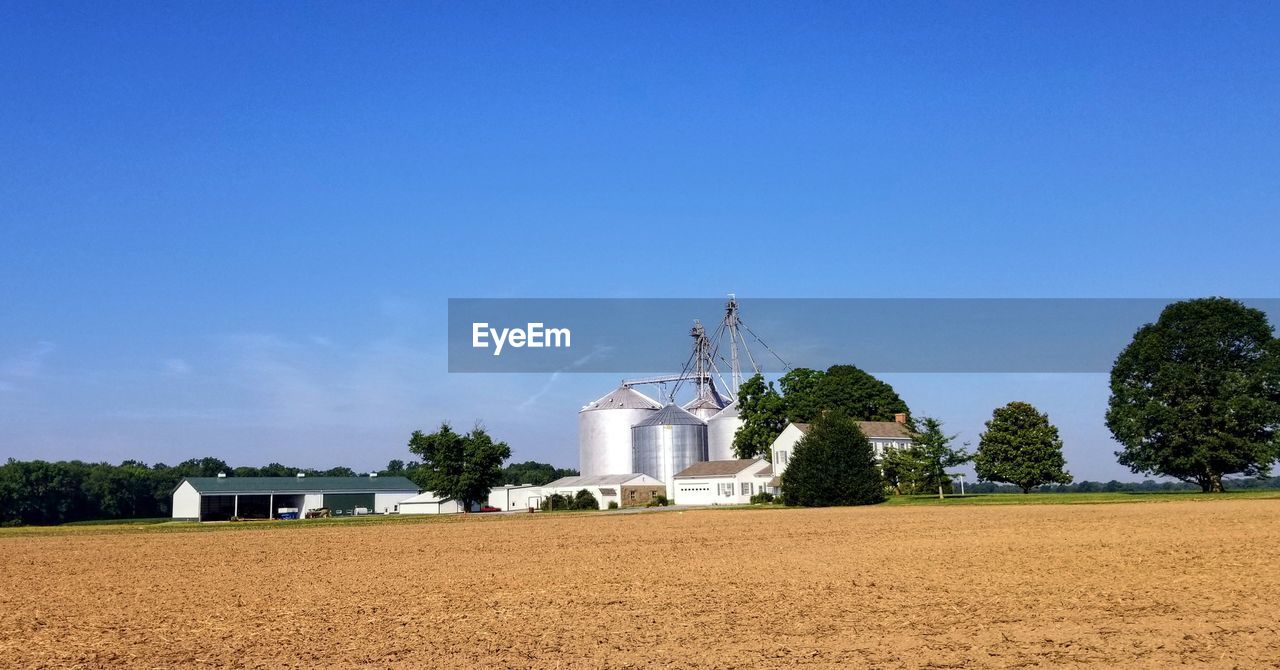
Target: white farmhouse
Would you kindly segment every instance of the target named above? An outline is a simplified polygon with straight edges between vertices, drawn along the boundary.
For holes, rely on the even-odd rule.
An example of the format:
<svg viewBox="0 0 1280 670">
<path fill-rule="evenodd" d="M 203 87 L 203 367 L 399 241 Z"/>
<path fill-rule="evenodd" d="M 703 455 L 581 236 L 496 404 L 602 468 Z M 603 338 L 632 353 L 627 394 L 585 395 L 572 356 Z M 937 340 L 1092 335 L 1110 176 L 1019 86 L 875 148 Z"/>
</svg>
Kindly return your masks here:
<svg viewBox="0 0 1280 670">
<path fill-rule="evenodd" d="M 913 437 L 907 422 L 907 415 L 903 413 L 895 414 L 895 421 L 857 421 L 858 426 L 871 443 L 875 451 L 876 458 L 881 459 L 888 448 L 903 448 L 913 444 Z M 810 424 L 802 423 L 790 423 L 771 445 L 772 464 L 775 476 L 769 483 L 770 491 L 776 493 L 780 485 L 780 479 L 794 453 L 795 445 L 809 432 Z"/>
<path fill-rule="evenodd" d="M 673 479 L 675 491 L 675 502 L 680 505 L 717 505 L 748 504 L 752 496 L 765 490 L 772 476 L 772 468 L 763 458 L 750 459 L 707 461 L 696 463 L 676 474 Z"/>
</svg>

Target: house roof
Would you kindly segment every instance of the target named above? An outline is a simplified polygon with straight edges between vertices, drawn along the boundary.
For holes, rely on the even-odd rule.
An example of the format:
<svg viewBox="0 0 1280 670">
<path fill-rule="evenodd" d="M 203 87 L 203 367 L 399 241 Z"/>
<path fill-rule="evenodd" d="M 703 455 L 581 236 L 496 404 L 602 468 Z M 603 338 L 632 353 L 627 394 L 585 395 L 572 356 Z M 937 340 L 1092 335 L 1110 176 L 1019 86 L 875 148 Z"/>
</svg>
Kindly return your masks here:
<svg viewBox="0 0 1280 670">
<path fill-rule="evenodd" d="M 901 439 L 911 439 L 910 428 L 905 424 L 894 421 L 856 421 L 859 427 L 866 437 L 888 439 L 892 438 Z M 807 434 L 811 428 L 811 423 L 792 423 L 803 434 Z"/>
<path fill-rule="evenodd" d="M 382 477 L 190 477 L 183 479 L 203 494 L 236 493 L 351 492 L 420 491 L 420 487 L 405 477 Z"/>
<path fill-rule="evenodd" d="M 675 474 L 674 478 L 726 476 L 733 476 L 745 470 L 762 462 L 761 459 L 739 459 L 735 460 L 704 461 L 696 463 Z"/>
<path fill-rule="evenodd" d="M 626 474 L 611 474 L 587 476 L 573 476 L 563 477 L 547 484 L 546 488 L 583 487 L 588 486 L 615 486 L 622 485 L 645 476 L 640 473 L 628 473 Z"/>
<path fill-rule="evenodd" d="M 773 467 L 771 463 L 764 468 L 756 472 L 754 476 L 761 477 L 768 477 L 773 475 Z"/>
</svg>

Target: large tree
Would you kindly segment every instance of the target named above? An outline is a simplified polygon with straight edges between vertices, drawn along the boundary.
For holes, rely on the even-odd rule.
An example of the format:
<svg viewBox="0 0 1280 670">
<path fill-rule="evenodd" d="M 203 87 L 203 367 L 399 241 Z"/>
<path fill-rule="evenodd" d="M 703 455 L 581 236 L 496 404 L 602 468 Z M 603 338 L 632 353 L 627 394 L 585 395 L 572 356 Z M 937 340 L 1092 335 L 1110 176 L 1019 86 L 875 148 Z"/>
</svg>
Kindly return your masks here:
<svg viewBox="0 0 1280 670">
<path fill-rule="evenodd" d="M 778 380 L 781 393 L 759 375 L 753 376 L 739 390 L 739 414 L 744 423 L 735 437 L 735 450 L 741 459 L 769 454 L 769 447 L 789 422 L 804 423 L 812 422 L 825 412 L 838 412 L 856 420 L 879 421 L 893 420 L 895 413 L 909 413 L 908 407 L 890 385 L 852 365 L 835 365 L 824 371 L 801 368 L 792 369 Z"/>
<path fill-rule="evenodd" d="M 439 495 L 461 501 L 464 510 L 470 510 L 472 504 L 485 500 L 490 490 L 502 482 L 502 463 L 512 455 L 507 443 L 494 441 L 479 424 L 465 435 L 456 433 L 446 421 L 437 432 L 430 434 L 414 431 L 409 442 L 409 451 L 422 459 L 422 465 L 412 471 L 415 482 Z"/>
<path fill-rule="evenodd" d="M 781 478 L 781 487 L 785 503 L 789 505 L 817 506 L 862 505 L 883 502 L 885 498 L 884 487 L 876 461 L 874 449 L 854 420 L 839 412 L 827 412 L 817 418 L 806 435 L 798 442 L 786 469 Z"/>
<path fill-rule="evenodd" d="M 734 449 L 738 458 L 745 459 L 760 457 L 771 458 L 770 446 L 786 426 L 787 420 L 783 398 L 775 389 L 772 383 L 766 383 L 761 375 L 757 373 L 743 383 L 739 388 L 737 401 L 739 416 L 743 423 L 734 436 Z"/>
<path fill-rule="evenodd" d="M 1040 412 L 1031 404 L 1023 402 L 1013 402 L 994 410 L 992 419 L 986 422 L 986 430 L 981 435 L 974 461 L 976 473 L 981 480 L 1014 484 L 1027 493 L 1032 489 L 1047 483 L 1070 484 L 1072 476 L 1066 471 L 1061 439 L 1057 428 L 1049 420 L 1048 416 Z"/>
<path fill-rule="evenodd" d="M 1156 322 L 1142 326 L 1117 359 L 1111 373 L 1111 396 L 1106 417 L 1108 428 L 1124 448 L 1116 454 L 1120 463 L 1137 473 L 1165 475 L 1199 485 L 1205 492 L 1221 492 L 1224 474 L 1266 475 L 1280 453 L 1280 346 L 1264 313 L 1227 298 L 1206 298 L 1167 305 Z"/>
</svg>

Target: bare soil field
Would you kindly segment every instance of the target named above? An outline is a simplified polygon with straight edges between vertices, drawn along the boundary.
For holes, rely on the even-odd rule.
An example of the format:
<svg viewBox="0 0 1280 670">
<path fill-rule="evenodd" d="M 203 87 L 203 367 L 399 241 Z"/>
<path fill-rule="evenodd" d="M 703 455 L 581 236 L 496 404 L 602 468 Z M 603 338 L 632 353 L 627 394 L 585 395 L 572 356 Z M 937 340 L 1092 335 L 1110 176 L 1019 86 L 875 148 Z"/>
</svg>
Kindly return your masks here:
<svg viewBox="0 0 1280 670">
<path fill-rule="evenodd" d="M 407 523 L 179 533 L 77 533 L 0 537 L 0 668 L 793 668 L 1209 667 L 1280 668 L 1280 500 L 1200 500 L 1130 504 L 697 511 L 632 514 L 528 515 Z"/>
</svg>

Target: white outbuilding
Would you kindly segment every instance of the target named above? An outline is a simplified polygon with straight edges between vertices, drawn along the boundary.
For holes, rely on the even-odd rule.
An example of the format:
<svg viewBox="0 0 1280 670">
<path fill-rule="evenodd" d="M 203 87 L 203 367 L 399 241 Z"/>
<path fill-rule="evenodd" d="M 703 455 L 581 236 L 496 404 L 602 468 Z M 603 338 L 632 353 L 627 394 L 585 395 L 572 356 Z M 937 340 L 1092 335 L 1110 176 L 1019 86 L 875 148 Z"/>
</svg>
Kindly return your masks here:
<svg viewBox="0 0 1280 670">
<path fill-rule="evenodd" d="M 326 508 L 335 516 L 395 513 L 402 501 L 418 494 L 421 489 L 405 477 L 218 477 L 185 477 L 173 491 L 172 517 L 176 519 L 207 521 L 236 519 L 302 518 L 311 510 Z"/>
<path fill-rule="evenodd" d="M 677 473 L 673 479 L 676 493 L 675 502 L 680 505 L 717 505 L 748 504 L 753 495 L 765 491 L 773 472 L 770 464 L 762 458 L 710 461 L 699 462 Z"/>
<path fill-rule="evenodd" d="M 458 500 L 441 496 L 434 492 L 428 491 L 399 502 L 399 514 L 404 515 L 431 514 L 450 514 L 464 512 L 462 503 Z M 478 508 L 473 507 L 473 511 L 478 511 Z"/>
<path fill-rule="evenodd" d="M 553 481 L 542 488 L 542 496 L 550 496 L 557 493 L 564 496 L 573 496 L 584 489 L 590 492 L 596 499 L 600 509 L 607 509 L 611 502 L 617 503 L 619 507 L 642 507 L 659 495 L 666 495 L 666 486 L 654 477 L 638 473 L 585 476 L 570 476 Z"/>
<path fill-rule="evenodd" d="M 505 485 L 491 490 L 488 497 L 488 505 L 501 511 L 535 509 L 540 506 L 542 498 L 542 487 L 529 484 Z"/>
<path fill-rule="evenodd" d="M 877 460 L 883 458 L 885 451 L 891 448 L 905 448 L 914 444 L 913 435 L 907 421 L 907 415 L 903 413 L 895 414 L 895 421 L 860 421 L 856 422 L 873 447 Z M 779 486 L 781 476 L 786 470 L 797 444 L 810 431 L 810 424 L 802 423 L 790 423 L 770 446 L 775 478 L 770 482 L 770 491 L 776 493 Z"/>
</svg>

